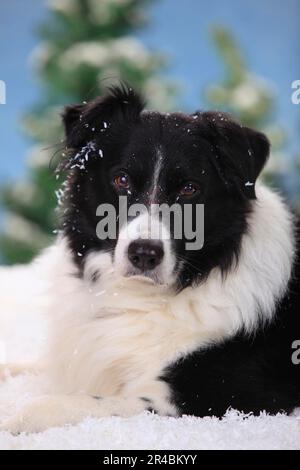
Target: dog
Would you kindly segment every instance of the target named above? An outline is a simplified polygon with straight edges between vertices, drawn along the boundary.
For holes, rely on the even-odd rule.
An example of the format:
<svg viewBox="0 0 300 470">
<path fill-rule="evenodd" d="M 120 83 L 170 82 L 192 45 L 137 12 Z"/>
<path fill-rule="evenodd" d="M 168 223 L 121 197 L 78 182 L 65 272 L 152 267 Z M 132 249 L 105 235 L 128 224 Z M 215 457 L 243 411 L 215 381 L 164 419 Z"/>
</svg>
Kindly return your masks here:
<svg viewBox="0 0 300 470">
<path fill-rule="evenodd" d="M 257 180 L 268 159 L 271 144 L 264 134 L 239 124 L 228 114 L 221 112 L 172 113 L 166 114 L 146 110 L 143 98 L 129 86 L 111 87 L 106 94 L 89 103 L 69 106 L 62 112 L 67 144 L 59 167 L 65 173 L 65 183 L 60 191 L 63 219 L 58 241 L 38 261 L 49 282 L 50 307 L 49 346 L 44 365 L 52 385 L 48 395 L 36 399 L 14 417 L 1 424 L 1 429 L 13 432 L 39 432 L 50 427 L 78 423 L 86 417 L 130 416 L 148 409 L 163 416 L 223 416 L 229 407 L 247 413 L 291 413 L 300 403 L 300 366 L 295 358 L 297 341 L 300 337 L 298 248 L 295 219 L 279 195 Z M 98 207 L 112 208 L 119 221 L 121 196 L 129 205 L 142 204 L 146 209 L 162 204 L 190 209 L 188 221 L 197 222 L 197 207 L 203 207 L 203 243 L 194 246 L 185 232 L 176 239 L 174 221 L 168 225 L 156 212 L 142 212 L 129 218 L 125 225 L 117 224 L 109 229 L 115 236 L 99 237 L 105 216 Z"/>
</svg>

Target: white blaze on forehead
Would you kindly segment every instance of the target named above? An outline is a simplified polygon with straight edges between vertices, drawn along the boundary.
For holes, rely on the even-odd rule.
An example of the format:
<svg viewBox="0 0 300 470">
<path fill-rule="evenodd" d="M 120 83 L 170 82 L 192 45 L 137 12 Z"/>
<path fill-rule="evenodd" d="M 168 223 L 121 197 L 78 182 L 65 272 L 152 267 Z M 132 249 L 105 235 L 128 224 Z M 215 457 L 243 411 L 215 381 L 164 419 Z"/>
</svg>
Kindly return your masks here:
<svg viewBox="0 0 300 470">
<path fill-rule="evenodd" d="M 128 247 L 133 240 L 145 239 L 154 240 L 161 240 L 163 245 L 164 255 L 162 263 L 155 269 L 155 277 L 163 284 L 171 284 L 175 282 L 174 271 L 176 263 L 176 258 L 173 252 L 171 238 L 170 229 L 163 221 L 159 211 L 159 207 L 156 203 L 157 195 L 159 191 L 159 181 L 163 165 L 163 153 L 159 146 L 156 151 L 156 158 L 153 175 L 149 192 L 149 198 L 148 207 L 144 206 L 145 210 L 140 212 L 137 216 L 130 213 L 130 207 L 128 213 L 129 216 L 134 216 L 133 220 L 131 220 L 123 225 L 120 231 L 114 257 L 115 265 L 120 273 L 124 275 L 132 269 L 131 263 L 128 258 Z"/>
<path fill-rule="evenodd" d="M 170 240 L 171 237 L 169 229 L 162 222 L 159 218 L 159 212 L 154 205 L 152 208 L 152 212 L 149 207 L 149 212 L 147 211 L 137 217 L 122 228 L 119 235 L 119 239 L 133 240 L 140 239 L 153 239 Z"/>
<path fill-rule="evenodd" d="M 152 182 L 151 188 L 150 191 L 150 201 L 152 204 L 155 200 L 158 193 L 159 187 L 159 178 L 161 173 L 163 162 L 163 154 L 161 149 L 160 146 L 157 150 L 157 155 Z"/>
</svg>

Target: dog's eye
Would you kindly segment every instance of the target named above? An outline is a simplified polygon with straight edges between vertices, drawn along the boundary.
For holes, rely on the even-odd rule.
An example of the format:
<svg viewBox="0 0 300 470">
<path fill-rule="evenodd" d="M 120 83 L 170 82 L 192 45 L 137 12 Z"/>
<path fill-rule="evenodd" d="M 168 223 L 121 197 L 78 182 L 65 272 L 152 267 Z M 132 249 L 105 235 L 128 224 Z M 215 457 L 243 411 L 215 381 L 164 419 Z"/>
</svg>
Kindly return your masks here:
<svg viewBox="0 0 300 470">
<path fill-rule="evenodd" d="M 181 189 L 180 192 L 180 196 L 185 196 L 187 197 L 192 196 L 198 192 L 199 190 L 199 186 L 196 184 L 191 182 L 187 182 Z"/>
<path fill-rule="evenodd" d="M 115 185 L 117 188 L 118 189 L 122 189 L 129 190 L 130 188 L 130 180 L 129 176 L 125 173 L 121 173 L 121 174 L 116 175 L 113 180 Z"/>
</svg>

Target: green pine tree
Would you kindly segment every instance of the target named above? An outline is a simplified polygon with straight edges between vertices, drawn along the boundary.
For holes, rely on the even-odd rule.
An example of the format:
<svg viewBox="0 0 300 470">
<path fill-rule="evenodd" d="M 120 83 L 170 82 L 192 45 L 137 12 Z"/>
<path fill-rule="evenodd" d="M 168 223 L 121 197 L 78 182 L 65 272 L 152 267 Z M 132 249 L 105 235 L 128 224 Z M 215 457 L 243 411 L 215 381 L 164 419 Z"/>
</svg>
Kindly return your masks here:
<svg viewBox="0 0 300 470">
<path fill-rule="evenodd" d="M 132 34 L 146 23 L 145 8 L 152 0 L 51 0 L 49 18 L 46 24 L 40 29 L 41 44 L 33 55 L 33 63 L 43 86 L 41 102 L 24 119 L 25 131 L 36 145 L 29 157 L 29 175 L 25 182 L 14 184 L 3 188 L 1 198 L 7 214 L 4 232 L 0 236 L 0 252 L 6 263 L 26 262 L 30 260 L 44 247 L 51 243 L 57 216 L 55 191 L 62 182 L 56 180 L 53 168 L 55 164 L 55 144 L 60 142 L 63 137 L 59 113 L 64 104 L 87 101 L 102 93 L 108 85 L 121 80 L 130 83 L 154 99 L 148 106 L 171 109 L 175 88 L 171 83 L 163 81 L 158 75 L 165 63 L 164 56 L 149 51 Z M 48 165 L 52 158 L 54 164 Z"/>
<path fill-rule="evenodd" d="M 212 29 L 212 39 L 218 53 L 224 65 L 225 71 L 225 77 L 221 83 L 208 86 L 205 92 L 205 97 L 208 107 L 222 110 L 231 113 L 245 125 L 259 129 L 267 134 L 272 144 L 272 155 L 264 173 L 264 177 L 267 183 L 280 187 L 285 193 L 286 189 L 285 184 L 288 160 L 284 150 L 287 138 L 285 130 L 273 120 L 276 109 L 276 92 L 272 83 L 256 75 L 250 71 L 243 54 L 237 42 L 230 31 L 226 27 L 218 26 Z"/>
</svg>

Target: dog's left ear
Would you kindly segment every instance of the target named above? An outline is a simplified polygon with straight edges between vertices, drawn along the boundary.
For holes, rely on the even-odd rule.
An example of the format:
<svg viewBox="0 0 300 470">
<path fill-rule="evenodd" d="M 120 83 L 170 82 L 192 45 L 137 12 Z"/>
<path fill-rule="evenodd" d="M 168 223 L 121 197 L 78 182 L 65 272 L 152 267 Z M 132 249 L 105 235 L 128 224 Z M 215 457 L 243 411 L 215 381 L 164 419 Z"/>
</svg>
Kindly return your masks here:
<svg viewBox="0 0 300 470">
<path fill-rule="evenodd" d="M 213 162 L 215 167 L 227 188 L 237 190 L 249 199 L 255 199 L 255 183 L 259 175 L 266 163 L 269 155 L 270 147 L 269 141 L 264 134 L 248 127 L 243 126 L 236 122 L 229 114 L 223 113 L 208 112 L 202 114 L 207 130 L 207 136 L 213 144 Z"/>
<path fill-rule="evenodd" d="M 77 105 L 70 105 L 65 107 L 63 112 L 62 115 L 63 123 L 64 125 L 66 138 L 68 139 L 68 137 L 72 132 L 73 128 L 77 125 L 80 120 L 86 106 L 85 104 L 81 104 Z"/>
<path fill-rule="evenodd" d="M 266 135 L 260 132 L 248 127 L 243 127 L 242 129 L 249 143 L 248 155 L 253 157 L 253 177 L 255 181 L 263 169 L 268 159 L 270 151 L 270 143 Z"/>
<path fill-rule="evenodd" d="M 66 141 L 67 147 L 75 149 L 84 145 L 95 138 L 94 132 L 99 131 L 107 131 L 111 124 L 112 120 L 117 123 L 121 122 L 127 124 L 129 124 L 137 120 L 145 105 L 143 98 L 130 87 L 123 85 L 108 88 L 108 93 L 88 103 L 76 105 L 72 105 L 65 107 L 62 116 L 65 129 Z"/>
</svg>

